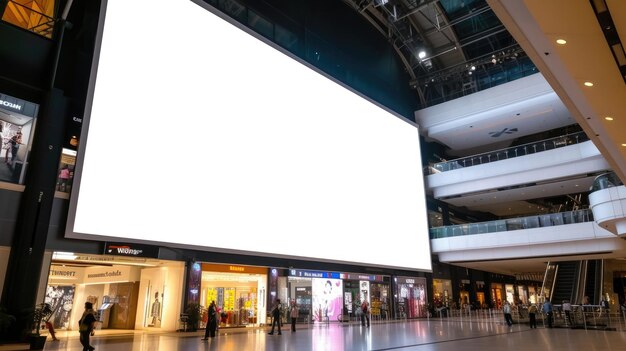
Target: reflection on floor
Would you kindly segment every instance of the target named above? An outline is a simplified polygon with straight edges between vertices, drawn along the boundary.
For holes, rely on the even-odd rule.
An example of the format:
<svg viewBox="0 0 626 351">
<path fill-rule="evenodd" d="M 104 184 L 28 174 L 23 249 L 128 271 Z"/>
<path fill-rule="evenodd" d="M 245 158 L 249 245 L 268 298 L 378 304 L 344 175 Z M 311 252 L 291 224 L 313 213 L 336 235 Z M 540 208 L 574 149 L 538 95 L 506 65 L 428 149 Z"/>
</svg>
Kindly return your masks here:
<svg viewBox="0 0 626 351">
<path fill-rule="evenodd" d="M 482 351 L 489 350 L 622 350 L 626 349 L 626 331 L 612 331 L 557 329 L 529 329 L 527 325 L 515 325 L 509 328 L 500 321 L 475 321 L 450 318 L 402 322 L 374 323 L 369 329 L 358 324 L 338 324 L 307 326 L 299 324 L 297 332 L 291 333 L 287 324 L 281 336 L 267 334 L 267 328 L 222 329 L 214 340 L 201 341 L 202 332 L 185 333 L 161 333 L 137 331 L 126 331 L 121 334 L 110 331 L 98 331 L 91 344 L 98 350 L 130 351 L 141 350 L 185 351 L 200 350 L 238 351 L 245 350 L 333 350 L 340 351 L 363 350 L 434 350 L 439 351 L 478 350 Z M 60 341 L 48 341 L 44 350 L 56 350 L 77 351 L 82 349 L 76 332 L 61 332 L 58 336 Z"/>
</svg>

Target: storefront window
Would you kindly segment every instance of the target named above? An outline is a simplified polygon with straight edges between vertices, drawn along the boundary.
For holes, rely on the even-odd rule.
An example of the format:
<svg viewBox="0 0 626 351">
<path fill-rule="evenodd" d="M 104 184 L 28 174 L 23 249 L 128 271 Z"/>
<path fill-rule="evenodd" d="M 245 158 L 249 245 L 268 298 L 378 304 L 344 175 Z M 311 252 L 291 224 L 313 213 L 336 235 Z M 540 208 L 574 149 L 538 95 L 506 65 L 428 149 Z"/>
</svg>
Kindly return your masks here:
<svg viewBox="0 0 626 351">
<path fill-rule="evenodd" d="M 0 93 L 0 181 L 22 184 L 24 183 L 27 161 L 31 144 L 34 127 L 38 110 L 38 105 Z"/>
<path fill-rule="evenodd" d="M 433 296 L 435 308 L 450 307 L 451 291 L 451 280 L 435 279 L 433 281 L 433 290 L 434 298 Z"/>
<path fill-rule="evenodd" d="M 152 328 L 171 331 L 178 329 L 182 291 L 178 287 L 182 286 L 184 263 L 180 262 L 141 258 L 93 255 L 55 252 L 48 274 L 48 282 L 45 293 L 45 302 L 50 304 L 53 313 L 49 320 L 56 330 L 75 330 L 82 313 L 84 302 L 91 302 L 98 313 L 97 329 L 123 329 Z"/>
<path fill-rule="evenodd" d="M 57 177 L 56 191 L 68 193 L 71 191 L 74 175 L 74 170 L 76 158 L 76 151 L 65 148 L 63 148 Z"/>
<path fill-rule="evenodd" d="M 503 304 L 502 298 L 503 294 L 502 285 L 500 284 L 491 284 L 491 289 L 492 307 L 496 309 L 498 309 L 502 308 Z"/>
<path fill-rule="evenodd" d="M 204 307 L 203 324 L 207 319 L 206 310 L 211 302 L 215 301 L 220 317 L 220 325 L 227 326 L 240 326 L 260 323 L 258 317 L 265 315 L 265 310 L 260 308 L 259 301 L 262 292 L 264 292 L 267 278 L 267 268 L 257 267 L 211 264 L 204 263 L 202 267 L 202 279 L 200 299 L 200 304 Z"/>
<path fill-rule="evenodd" d="M 426 306 L 427 297 L 426 294 L 426 279 L 421 277 L 395 277 L 394 281 L 396 284 L 396 318 L 411 318 L 426 317 L 428 312 Z"/>
<path fill-rule="evenodd" d="M 54 13 L 56 4 L 56 0 L 9 0 L 3 13 L 2 20 L 40 35 L 51 39 L 54 27 Z"/>
</svg>

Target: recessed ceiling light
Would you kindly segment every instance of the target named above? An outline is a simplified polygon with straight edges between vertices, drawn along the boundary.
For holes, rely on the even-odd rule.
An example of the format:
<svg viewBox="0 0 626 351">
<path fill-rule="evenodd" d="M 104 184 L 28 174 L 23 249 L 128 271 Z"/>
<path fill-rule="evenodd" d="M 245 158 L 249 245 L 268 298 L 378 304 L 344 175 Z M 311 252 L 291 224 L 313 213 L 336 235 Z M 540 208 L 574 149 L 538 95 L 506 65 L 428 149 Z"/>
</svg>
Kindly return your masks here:
<svg viewBox="0 0 626 351">
<path fill-rule="evenodd" d="M 621 146 L 626 147 L 626 143 L 622 143 Z"/>
<path fill-rule="evenodd" d="M 609 121 L 613 121 L 613 117 L 607 116 L 606 115 L 605 120 Z"/>
<path fill-rule="evenodd" d="M 557 39 L 556 42 L 561 45 L 563 45 L 567 43 L 567 41 L 563 39 Z"/>
<path fill-rule="evenodd" d="M 584 82 L 584 85 L 588 87 L 592 87 L 594 84 L 591 82 Z"/>
</svg>

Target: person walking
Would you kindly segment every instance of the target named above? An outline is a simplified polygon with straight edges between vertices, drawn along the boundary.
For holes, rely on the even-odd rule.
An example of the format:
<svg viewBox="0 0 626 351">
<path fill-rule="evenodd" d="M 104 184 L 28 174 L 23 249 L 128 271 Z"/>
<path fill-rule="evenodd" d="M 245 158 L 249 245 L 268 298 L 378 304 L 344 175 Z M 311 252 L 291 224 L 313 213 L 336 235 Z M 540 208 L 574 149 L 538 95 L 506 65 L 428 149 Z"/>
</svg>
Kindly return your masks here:
<svg viewBox="0 0 626 351">
<path fill-rule="evenodd" d="M 503 306 L 503 311 L 505 322 L 509 327 L 511 327 L 513 323 L 512 317 L 511 314 L 511 306 L 509 302 L 507 301 L 506 300 Z"/>
<path fill-rule="evenodd" d="M 535 304 L 531 304 L 528 309 L 529 317 L 529 324 L 531 329 L 535 329 L 537 328 L 536 319 L 536 314 L 538 310 L 537 306 Z"/>
<path fill-rule="evenodd" d="M 80 341 L 83 346 L 83 351 L 92 351 L 96 348 L 90 345 L 90 336 L 94 336 L 94 327 L 96 320 L 95 316 L 95 312 L 93 309 L 93 304 L 90 302 L 85 302 L 85 310 L 79 322 Z"/>
<path fill-rule="evenodd" d="M 215 301 L 212 301 L 209 306 L 207 313 L 207 321 L 205 329 L 205 334 L 203 340 L 208 340 L 209 337 L 213 339 L 216 335 L 217 327 L 217 313 Z"/>
<path fill-rule="evenodd" d="M 369 307 L 369 303 L 365 300 L 364 300 L 361 305 L 361 322 L 362 326 L 367 326 L 369 329 L 370 325 Z"/>
<path fill-rule="evenodd" d="M 290 316 L 291 320 L 291 332 L 295 332 L 296 330 L 296 321 L 299 315 L 299 312 L 297 304 L 295 299 L 292 299 L 291 302 Z"/>
<path fill-rule="evenodd" d="M 565 315 L 565 320 L 568 326 L 572 327 L 572 323 L 571 314 L 572 308 L 571 304 L 568 300 L 564 300 L 562 303 L 562 309 Z"/>
<path fill-rule="evenodd" d="M 282 335 L 281 331 L 280 312 L 280 299 L 276 299 L 276 300 L 271 311 L 272 315 L 272 324 L 271 331 L 267 334 L 272 335 L 274 334 L 275 327 L 278 326 L 278 335 Z"/>
<path fill-rule="evenodd" d="M 546 299 L 542 307 L 542 311 L 546 316 L 548 327 L 548 328 L 552 328 L 552 323 L 553 307 L 549 299 L 546 298 Z"/>
</svg>

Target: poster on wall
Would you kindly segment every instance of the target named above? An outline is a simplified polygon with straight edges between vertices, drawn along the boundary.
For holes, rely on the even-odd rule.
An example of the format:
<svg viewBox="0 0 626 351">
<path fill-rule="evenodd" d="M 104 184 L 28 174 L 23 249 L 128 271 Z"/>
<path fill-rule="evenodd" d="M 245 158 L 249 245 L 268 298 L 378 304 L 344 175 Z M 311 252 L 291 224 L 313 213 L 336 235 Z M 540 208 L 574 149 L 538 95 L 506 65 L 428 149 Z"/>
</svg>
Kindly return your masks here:
<svg viewBox="0 0 626 351">
<path fill-rule="evenodd" d="M 338 316 L 342 313 L 342 298 L 343 288 L 341 279 L 313 278 L 312 281 L 313 307 L 312 305 L 314 320 L 318 322 L 327 321 L 336 321 Z"/>
<path fill-rule="evenodd" d="M 73 285 L 49 285 L 46 290 L 45 301 L 46 303 L 50 304 L 53 314 L 50 316 L 48 321 L 52 323 L 55 329 L 67 329 L 69 325 L 69 318 L 73 307 L 73 303 L 75 288 Z"/>
</svg>

